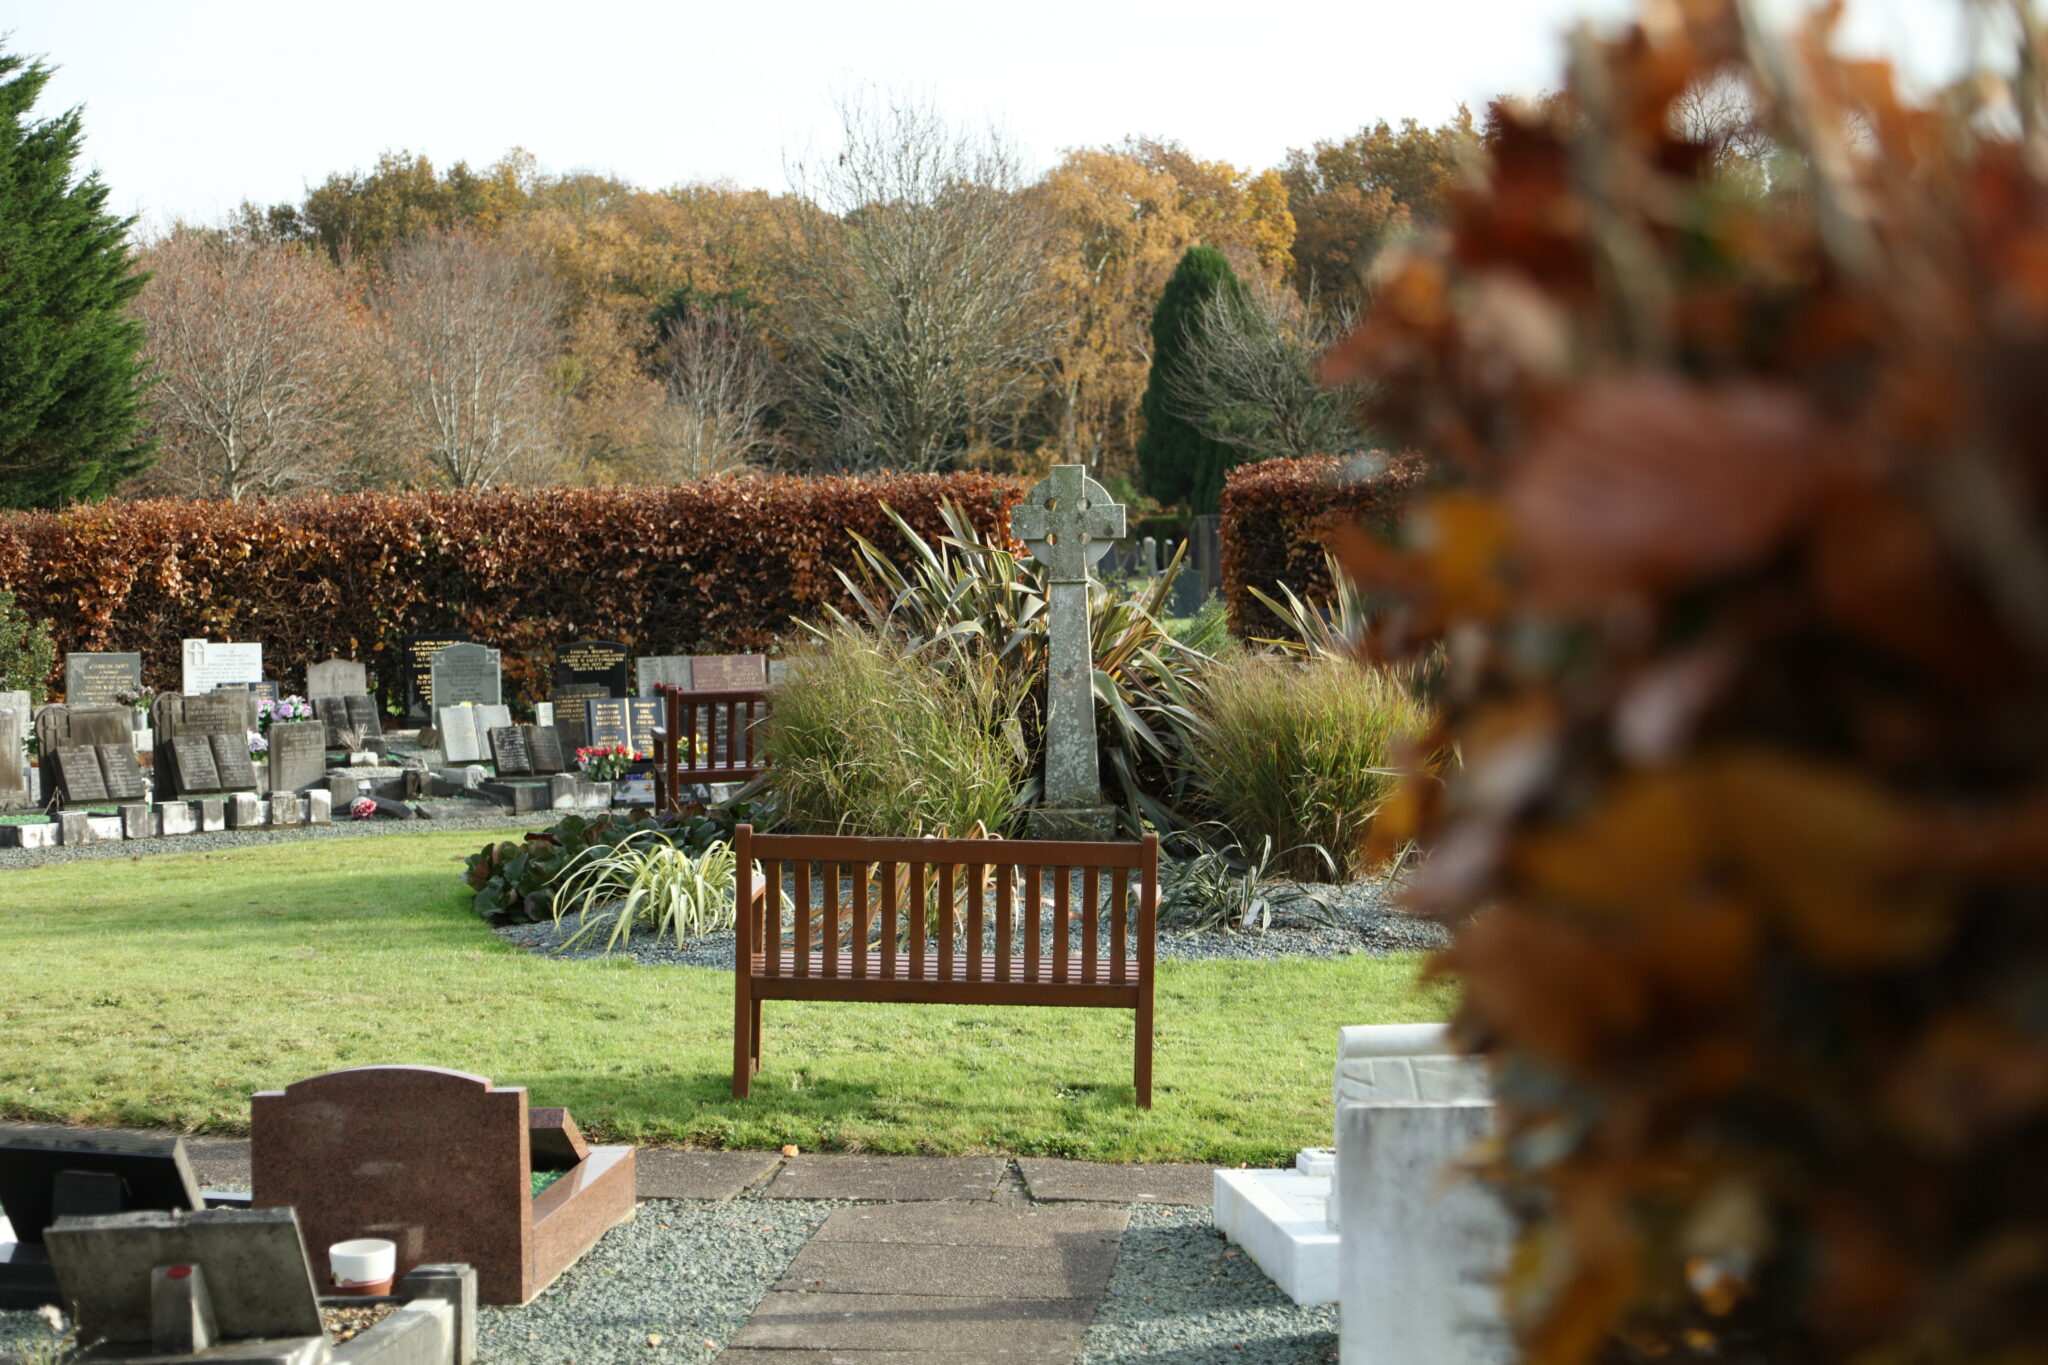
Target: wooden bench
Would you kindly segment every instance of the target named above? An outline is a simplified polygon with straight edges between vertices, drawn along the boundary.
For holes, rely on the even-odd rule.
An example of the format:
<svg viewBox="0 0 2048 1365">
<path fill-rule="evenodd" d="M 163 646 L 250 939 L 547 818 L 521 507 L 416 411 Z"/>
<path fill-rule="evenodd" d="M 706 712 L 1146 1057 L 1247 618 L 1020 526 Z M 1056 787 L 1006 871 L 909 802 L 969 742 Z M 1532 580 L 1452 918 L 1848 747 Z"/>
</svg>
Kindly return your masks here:
<svg viewBox="0 0 2048 1365">
<path fill-rule="evenodd" d="M 659 806 L 672 811 L 680 808 L 680 790 L 683 783 L 746 782 L 760 775 L 765 767 L 757 751 L 754 727 L 768 712 L 770 689 L 763 687 L 697 691 L 661 684 L 654 689 L 663 706 L 663 727 L 654 741 Z"/>
<path fill-rule="evenodd" d="M 763 999 L 1128 1008 L 1135 1012 L 1134 1081 L 1138 1107 L 1150 1108 L 1158 856 L 1155 834 L 1135 843 L 881 838 L 757 834 L 744 823 L 735 832 L 738 904 L 733 1093 L 744 1098 L 760 1065 Z"/>
</svg>

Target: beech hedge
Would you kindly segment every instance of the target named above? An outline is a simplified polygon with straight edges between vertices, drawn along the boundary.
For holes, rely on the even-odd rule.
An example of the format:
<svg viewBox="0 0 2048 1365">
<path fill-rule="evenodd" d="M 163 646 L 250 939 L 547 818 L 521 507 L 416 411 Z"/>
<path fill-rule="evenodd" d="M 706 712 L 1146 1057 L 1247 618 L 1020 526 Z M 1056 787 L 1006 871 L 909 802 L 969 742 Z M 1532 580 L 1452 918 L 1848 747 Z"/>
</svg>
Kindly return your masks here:
<svg viewBox="0 0 2048 1365">
<path fill-rule="evenodd" d="M 1423 482 L 1426 466 L 1420 455 L 1374 453 L 1342 460 L 1332 457 L 1274 459 L 1238 466 L 1229 473 L 1221 499 L 1222 580 L 1231 629 L 1242 638 L 1272 636 L 1286 628 L 1251 595 L 1252 587 L 1276 598 L 1283 583 L 1305 598 L 1328 598 L 1332 591 L 1324 556 L 1334 531 L 1344 526 L 1388 537 L 1398 528 L 1410 498 Z"/>
<path fill-rule="evenodd" d="M 508 695 L 545 696 L 557 646 L 581 638 L 616 639 L 643 653 L 712 653 L 765 650 L 829 604 L 850 606 L 833 569 L 852 564 L 854 530 L 893 554 L 899 540 L 881 510 L 886 503 L 927 536 L 942 533 L 941 503 L 958 502 L 983 530 L 1007 536 L 1007 512 L 1024 490 L 1006 476 L 967 474 L 828 478 L 750 477 L 668 486 L 346 495 L 251 503 L 164 500 L 109 503 L 0 517 L 0 588 L 13 591 L 30 618 L 49 620 L 60 651 L 138 651 L 152 690 L 176 688 L 183 638 L 261 641 L 272 677 L 299 679 L 308 663 L 330 656 L 365 660 L 387 688 L 396 683 L 399 641 L 408 636 L 458 631 L 502 650 Z"/>
</svg>

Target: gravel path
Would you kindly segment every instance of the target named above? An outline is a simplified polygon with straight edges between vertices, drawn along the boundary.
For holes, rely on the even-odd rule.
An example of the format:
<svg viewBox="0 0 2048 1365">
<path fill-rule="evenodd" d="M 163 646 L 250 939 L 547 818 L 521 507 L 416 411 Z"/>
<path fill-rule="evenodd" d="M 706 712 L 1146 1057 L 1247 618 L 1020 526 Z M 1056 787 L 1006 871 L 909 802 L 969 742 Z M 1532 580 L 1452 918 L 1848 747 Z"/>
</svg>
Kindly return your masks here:
<svg viewBox="0 0 2048 1365">
<path fill-rule="evenodd" d="M 421 820 L 382 818 L 360 821 L 344 818 L 333 824 L 274 830 L 224 831 L 46 849 L 0 849 L 0 870 L 100 859 L 122 859 L 210 851 L 263 844 L 476 830 L 511 828 L 544 828 L 561 818 L 557 811 L 515 815 L 492 809 L 490 813 L 474 817 Z"/>
</svg>

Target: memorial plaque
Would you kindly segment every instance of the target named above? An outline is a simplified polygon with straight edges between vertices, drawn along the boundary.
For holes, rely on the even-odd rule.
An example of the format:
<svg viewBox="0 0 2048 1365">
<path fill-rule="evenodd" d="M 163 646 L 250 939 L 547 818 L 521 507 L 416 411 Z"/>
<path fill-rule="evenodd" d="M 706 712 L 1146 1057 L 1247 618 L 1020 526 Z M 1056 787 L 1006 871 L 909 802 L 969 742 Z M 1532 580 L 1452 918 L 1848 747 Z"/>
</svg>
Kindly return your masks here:
<svg viewBox="0 0 2048 1365">
<path fill-rule="evenodd" d="M 176 769 L 176 783 L 181 794 L 215 792 L 224 790 L 207 734 L 195 732 L 177 735 L 171 742 L 173 762 Z"/>
<path fill-rule="evenodd" d="M 587 711 L 587 742 L 590 747 L 607 747 L 616 745 L 631 748 L 631 731 L 626 699 L 618 697 L 589 699 Z"/>
<path fill-rule="evenodd" d="M 221 789 L 229 791 L 253 790 L 257 785 L 255 768 L 248 750 L 248 743 L 245 732 L 237 734 L 211 733 L 208 737 Z"/>
<path fill-rule="evenodd" d="M 245 693 L 215 692 L 200 696 L 186 696 L 178 726 L 179 730 L 210 734 L 232 734 L 246 743 L 248 724 L 248 699 Z"/>
<path fill-rule="evenodd" d="M 764 688 L 767 684 L 766 657 L 761 655 L 694 656 L 691 661 L 692 690 L 701 691 L 743 690 Z"/>
<path fill-rule="evenodd" d="M 252 642 L 215 642 L 202 639 L 185 639 L 183 643 L 183 684 L 181 690 L 188 696 L 210 693 L 224 685 L 255 684 L 263 681 L 262 644 Z"/>
<path fill-rule="evenodd" d="M 624 697 L 629 691 L 628 674 L 631 656 L 625 644 L 613 641 L 582 640 L 568 644 L 558 650 L 555 671 L 557 690 L 566 685 L 594 685 L 603 688 L 603 695 Z"/>
<path fill-rule="evenodd" d="M 332 658 L 309 665 L 307 671 L 307 695 L 311 698 L 362 696 L 368 689 L 366 666 L 359 662 Z"/>
<path fill-rule="evenodd" d="M 480 644 L 457 643 L 447 646 L 435 655 L 431 667 L 431 693 L 434 710 L 440 711 L 467 703 L 479 706 L 503 704 L 498 653 Z"/>
<path fill-rule="evenodd" d="M 65 805 L 105 803 L 109 798 L 95 750 L 89 747 L 69 746 L 57 748 L 55 754 L 58 770 L 59 790 Z"/>
<path fill-rule="evenodd" d="M 453 764 L 480 763 L 486 758 L 484 732 L 478 725 L 478 708 L 457 706 L 436 708 L 436 725 L 446 762 Z"/>
<path fill-rule="evenodd" d="M 643 697 L 655 696 L 655 687 L 661 685 L 673 686 L 687 690 L 692 687 L 690 659 L 683 656 L 647 656 L 636 659 L 635 676 L 637 695 Z"/>
<path fill-rule="evenodd" d="M 406 717 L 409 723 L 423 725 L 432 724 L 434 703 L 431 673 L 432 660 L 440 650 L 451 645 L 468 642 L 468 637 L 460 634 L 408 637 L 402 642 L 401 655 L 404 676 Z"/>
<path fill-rule="evenodd" d="M 138 653 L 71 653 L 65 659 L 65 702 L 70 705 L 114 705 L 123 693 L 132 696 L 142 693 L 142 656 Z"/>
<path fill-rule="evenodd" d="M 115 801 L 142 801 L 146 790 L 143 776 L 135 751 L 129 745 L 102 745 L 95 748 L 108 799 Z"/>
<path fill-rule="evenodd" d="M 628 698 L 628 707 L 631 736 L 628 742 L 631 748 L 652 755 L 656 729 L 665 724 L 665 706 L 661 698 Z"/>
<path fill-rule="evenodd" d="M 269 730 L 270 786 L 274 793 L 294 794 L 308 789 L 324 780 L 326 770 L 324 726 L 318 722 L 276 722 Z"/>
<path fill-rule="evenodd" d="M 515 775 L 531 775 L 534 771 L 532 754 L 524 730 L 516 725 L 490 728 L 489 737 L 494 767 L 500 776 Z"/>
<path fill-rule="evenodd" d="M 533 772 L 540 775 L 550 775 L 566 771 L 562 738 L 556 726 L 524 726 Z"/>
</svg>

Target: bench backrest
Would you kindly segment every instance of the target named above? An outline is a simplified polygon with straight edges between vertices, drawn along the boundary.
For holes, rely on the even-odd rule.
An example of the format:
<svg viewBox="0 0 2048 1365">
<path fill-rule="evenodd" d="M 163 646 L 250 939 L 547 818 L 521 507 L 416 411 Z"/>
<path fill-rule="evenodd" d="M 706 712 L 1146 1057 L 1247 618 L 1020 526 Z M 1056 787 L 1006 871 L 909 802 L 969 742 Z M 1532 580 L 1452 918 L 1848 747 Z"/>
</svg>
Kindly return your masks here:
<svg viewBox="0 0 2048 1365">
<path fill-rule="evenodd" d="M 1137 842 L 1081 842 L 758 835 L 742 824 L 736 832 L 739 967 L 758 976 L 883 977 L 991 983 L 1122 984 L 1150 980 L 1155 950 L 1157 894 L 1157 836 Z"/>
<path fill-rule="evenodd" d="M 760 775 L 764 767 L 756 748 L 755 724 L 768 713 L 770 691 L 766 686 L 737 689 L 696 691 L 660 684 L 655 689 L 664 709 L 664 734 L 658 746 L 657 758 L 678 782 L 744 782 Z"/>
</svg>

